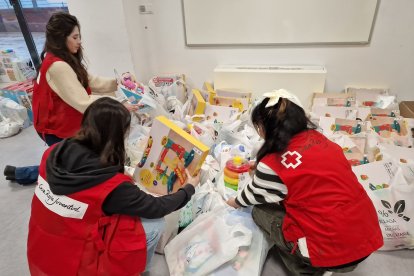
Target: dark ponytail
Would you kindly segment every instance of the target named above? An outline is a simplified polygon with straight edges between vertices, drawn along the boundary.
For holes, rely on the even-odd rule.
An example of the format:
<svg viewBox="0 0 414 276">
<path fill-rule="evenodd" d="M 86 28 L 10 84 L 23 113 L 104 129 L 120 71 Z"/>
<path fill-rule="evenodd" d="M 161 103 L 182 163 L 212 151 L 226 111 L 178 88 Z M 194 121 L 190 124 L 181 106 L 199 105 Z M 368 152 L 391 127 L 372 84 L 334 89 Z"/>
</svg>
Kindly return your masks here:
<svg viewBox="0 0 414 276">
<path fill-rule="evenodd" d="M 251 116 L 252 122 L 256 129 L 260 128 L 264 131 L 265 141 L 257 155 L 257 161 L 259 161 L 267 154 L 276 152 L 279 153 L 283 152 L 287 147 L 292 137 L 297 134 L 308 129 L 315 129 L 316 127 L 309 119 L 302 108 L 285 98 L 281 98 L 276 105 L 267 108 L 265 107 L 269 100 L 269 98 L 265 98 L 261 103 L 254 108 Z"/>
</svg>

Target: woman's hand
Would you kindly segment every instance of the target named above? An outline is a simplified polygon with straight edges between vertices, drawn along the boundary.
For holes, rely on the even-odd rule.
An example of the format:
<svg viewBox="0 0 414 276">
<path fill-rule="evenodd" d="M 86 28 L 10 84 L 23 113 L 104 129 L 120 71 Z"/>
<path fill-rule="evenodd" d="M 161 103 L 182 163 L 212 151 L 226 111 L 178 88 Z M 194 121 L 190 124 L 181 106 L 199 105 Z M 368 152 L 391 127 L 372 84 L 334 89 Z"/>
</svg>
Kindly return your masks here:
<svg viewBox="0 0 414 276">
<path fill-rule="evenodd" d="M 236 203 L 235 198 L 231 198 L 227 200 L 226 203 L 230 206 L 237 209 L 241 207 L 242 206 L 240 206 Z"/>
<path fill-rule="evenodd" d="M 249 173 L 252 178 L 254 174 L 256 169 L 257 164 L 256 161 L 252 160 L 250 160 L 249 163 L 250 166 Z"/>
<path fill-rule="evenodd" d="M 187 177 L 187 183 L 193 185 L 195 188 L 198 184 L 199 186 L 200 180 L 200 171 L 198 172 L 196 176 L 192 176 L 189 172 L 188 169 L 185 169 L 185 170 Z"/>
<path fill-rule="evenodd" d="M 140 105 L 138 104 L 132 104 L 128 102 L 124 102 L 123 104 L 128 110 L 128 111 L 132 112 L 130 111 L 137 111 L 140 107 Z"/>
</svg>

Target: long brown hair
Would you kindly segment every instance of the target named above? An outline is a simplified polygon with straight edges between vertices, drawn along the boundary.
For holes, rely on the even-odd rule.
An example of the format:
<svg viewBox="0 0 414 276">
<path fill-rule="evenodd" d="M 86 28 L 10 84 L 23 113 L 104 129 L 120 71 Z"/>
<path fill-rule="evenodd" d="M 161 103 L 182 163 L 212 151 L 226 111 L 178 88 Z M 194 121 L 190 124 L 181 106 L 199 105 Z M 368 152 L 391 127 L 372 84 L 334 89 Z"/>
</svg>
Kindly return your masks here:
<svg viewBox="0 0 414 276">
<path fill-rule="evenodd" d="M 131 116 L 129 111 L 122 104 L 115 100 L 108 97 L 103 97 L 92 103 L 86 110 L 83 117 L 80 130 L 74 138 L 76 140 L 80 143 L 93 151 L 100 156 L 101 164 L 105 166 L 114 166 L 118 165 L 123 167 L 125 162 L 126 155 L 125 150 L 124 140 L 128 132 L 131 120 Z"/>
<path fill-rule="evenodd" d="M 48 22 L 46 28 L 46 41 L 41 56 L 42 62 L 46 53 L 49 52 L 67 62 L 75 72 L 80 83 L 86 88 L 88 85 L 88 74 L 84 63 L 83 56 L 82 47 L 80 47 L 76 54 L 71 54 L 66 45 L 67 37 L 71 34 L 75 27 L 78 27 L 80 32 L 80 25 L 76 17 L 64 12 L 53 13 Z"/>
</svg>

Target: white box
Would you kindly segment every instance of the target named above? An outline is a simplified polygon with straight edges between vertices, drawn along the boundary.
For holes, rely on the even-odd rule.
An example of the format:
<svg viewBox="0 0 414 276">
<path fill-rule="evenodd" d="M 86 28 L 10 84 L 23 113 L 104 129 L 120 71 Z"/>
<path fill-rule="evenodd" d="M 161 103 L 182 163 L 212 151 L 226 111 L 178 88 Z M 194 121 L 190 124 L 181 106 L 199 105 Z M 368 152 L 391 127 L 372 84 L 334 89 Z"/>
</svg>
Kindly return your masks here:
<svg viewBox="0 0 414 276">
<path fill-rule="evenodd" d="M 327 70 L 322 66 L 288 66 L 266 65 L 224 65 L 214 68 L 214 89 L 239 89 L 243 91 L 252 92 L 254 97 L 262 96 L 263 93 L 271 91 L 275 89 L 285 89 L 293 93 L 298 96 L 307 111 L 310 108 L 313 93 L 318 92 L 323 93 L 324 91 Z"/>
</svg>

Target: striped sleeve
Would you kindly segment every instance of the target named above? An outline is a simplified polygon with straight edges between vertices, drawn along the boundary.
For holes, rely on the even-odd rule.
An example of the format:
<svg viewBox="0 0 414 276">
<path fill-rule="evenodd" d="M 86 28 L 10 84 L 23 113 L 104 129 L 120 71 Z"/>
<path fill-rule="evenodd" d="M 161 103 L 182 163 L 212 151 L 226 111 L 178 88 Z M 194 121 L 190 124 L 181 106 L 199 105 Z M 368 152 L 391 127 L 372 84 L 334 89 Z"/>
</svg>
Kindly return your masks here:
<svg viewBox="0 0 414 276">
<path fill-rule="evenodd" d="M 252 182 L 245 186 L 243 190 L 238 194 L 235 200 L 238 205 L 245 207 L 251 205 L 255 205 L 267 203 L 276 203 L 282 200 L 286 197 L 287 193 L 287 187 L 283 183 L 279 176 L 269 167 L 265 163 L 259 162 L 257 166 L 255 174 Z"/>
</svg>

